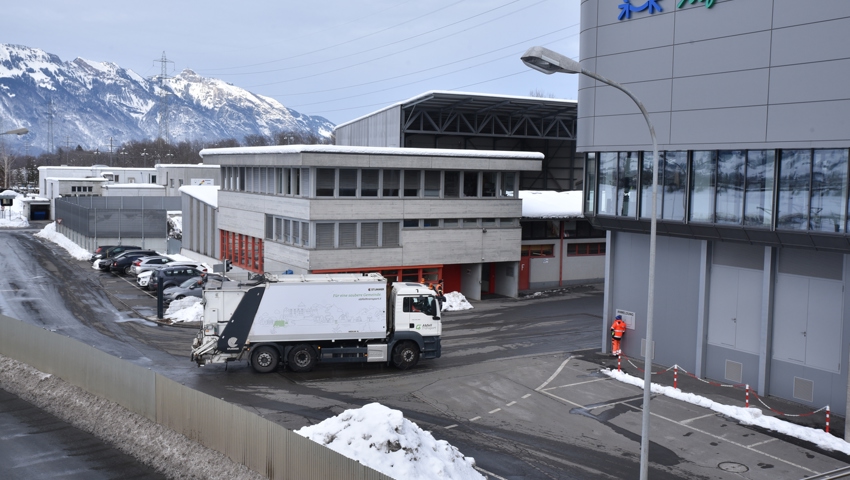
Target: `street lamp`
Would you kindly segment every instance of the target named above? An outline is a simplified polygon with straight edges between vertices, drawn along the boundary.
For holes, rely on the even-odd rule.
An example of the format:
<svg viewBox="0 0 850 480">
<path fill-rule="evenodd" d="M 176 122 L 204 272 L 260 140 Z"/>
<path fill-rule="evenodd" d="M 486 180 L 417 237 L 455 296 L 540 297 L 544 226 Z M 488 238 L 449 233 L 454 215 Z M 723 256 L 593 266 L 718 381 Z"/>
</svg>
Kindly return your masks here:
<svg viewBox="0 0 850 480">
<path fill-rule="evenodd" d="M 622 91 L 637 105 L 647 124 L 651 136 L 653 148 L 653 179 L 649 261 L 648 284 L 648 296 L 645 351 L 644 384 L 641 444 L 641 465 L 640 480 L 646 480 L 648 476 L 649 427 L 650 409 L 649 405 L 651 393 L 651 362 L 653 335 L 654 294 L 657 226 L 657 191 L 658 153 L 657 142 L 654 127 L 643 104 L 631 92 L 621 85 L 598 74 L 585 69 L 577 62 L 554 51 L 538 46 L 534 46 L 527 50 L 521 58 L 524 63 L 531 68 L 546 74 L 561 73 L 582 74 Z"/>
</svg>

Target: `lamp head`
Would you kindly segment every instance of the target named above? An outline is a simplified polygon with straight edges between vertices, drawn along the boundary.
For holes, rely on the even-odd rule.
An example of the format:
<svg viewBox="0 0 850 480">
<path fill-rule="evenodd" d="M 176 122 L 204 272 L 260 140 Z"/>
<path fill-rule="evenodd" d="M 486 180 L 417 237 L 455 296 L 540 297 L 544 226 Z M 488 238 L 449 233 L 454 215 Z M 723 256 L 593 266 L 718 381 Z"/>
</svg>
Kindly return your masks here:
<svg viewBox="0 0 850 480">
<path fill-rule="evenodd" d="M 12 130 L 6 132 L 0 133 L 1 134 L 6 135 L 4 134 L 17 135 L 23 135 L 28 133 L 28 129 L 26 128 L 20 128 Z"/>
<path fill-rule="evenodd" d="M 521 59 L 527 66 L 531 68 L 546 74 L 561 73 L 569 73 L 574 74 L 581 73 L 582 69 L 579 63 L 558 53 L 541 46 L 535 46 L 528 49 Z"/>
</svg>

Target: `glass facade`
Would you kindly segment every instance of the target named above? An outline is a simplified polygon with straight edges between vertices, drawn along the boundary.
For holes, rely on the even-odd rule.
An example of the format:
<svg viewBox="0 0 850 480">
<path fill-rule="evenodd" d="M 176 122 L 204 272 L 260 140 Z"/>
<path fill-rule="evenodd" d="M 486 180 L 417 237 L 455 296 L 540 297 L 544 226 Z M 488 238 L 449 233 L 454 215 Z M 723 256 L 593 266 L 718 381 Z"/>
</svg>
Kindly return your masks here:
<svg viewBox="0 0 850 480">
<path fill-rule="evenodd" d="M 659 168 L 657 218 L 672 223 L 708 224 L 790 232 L 847 233 L 848 224 L 850 165 L 848 149 L 795 149 L 791 150 L 745 150 L 659 151 Z M 628 218 L 634 220 L 645 220 L 651 217 L 653 152 L 592 152 L 587 154 L 587 163 L 584 211 L 587 216 Z"/>
</svg>

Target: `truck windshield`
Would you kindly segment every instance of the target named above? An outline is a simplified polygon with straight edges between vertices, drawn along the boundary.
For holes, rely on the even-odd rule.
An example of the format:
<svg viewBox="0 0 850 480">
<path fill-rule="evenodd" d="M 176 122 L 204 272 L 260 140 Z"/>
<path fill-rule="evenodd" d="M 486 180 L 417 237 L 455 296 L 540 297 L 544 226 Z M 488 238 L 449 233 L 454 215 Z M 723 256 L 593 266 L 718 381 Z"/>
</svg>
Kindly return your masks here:
<svg viewBox="0 0 850 480">
<path fill-rule="evenodd" d="M 420 296 L 418 297 L 404 297 L 403 302 L 403 312 L 409 312 L 422 313 L 431 316 L 437 315 L 437 303 L 435 298 L 431 296 Z"/>
</svg>

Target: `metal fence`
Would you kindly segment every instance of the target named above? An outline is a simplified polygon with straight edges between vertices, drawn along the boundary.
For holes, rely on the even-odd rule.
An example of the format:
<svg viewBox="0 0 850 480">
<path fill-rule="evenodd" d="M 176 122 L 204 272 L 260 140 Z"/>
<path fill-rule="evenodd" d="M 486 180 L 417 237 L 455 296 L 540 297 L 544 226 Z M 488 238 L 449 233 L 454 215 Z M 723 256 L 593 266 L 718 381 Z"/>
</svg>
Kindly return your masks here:
<svg viewBox="0 0 850 480">
<path fill-rule="evenodd" d="M 56 199 L 54 216 L 58 223 L 84 237 L 105 238 L 165 238 L 167 234 L 167 211 L 182 210 L 181 197 L 113 197 L 91 196 L 89 197 L 64 197 Z"/>
<path fill-rule="evenodd" d="M 78 341 L 0 314 L 0 354 L 27 364 L 40 371 L 54 375 L 97 396 L 119 404 L 131 411 L 146 417 L 232 459 L 271 479 L 325 480 L 331 477 L 357 480 L 391 480 L 387 476 L 301 436 L 240 407 L 192 389 L 154 372 L 100 351 Z"/>
</svg>

